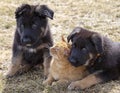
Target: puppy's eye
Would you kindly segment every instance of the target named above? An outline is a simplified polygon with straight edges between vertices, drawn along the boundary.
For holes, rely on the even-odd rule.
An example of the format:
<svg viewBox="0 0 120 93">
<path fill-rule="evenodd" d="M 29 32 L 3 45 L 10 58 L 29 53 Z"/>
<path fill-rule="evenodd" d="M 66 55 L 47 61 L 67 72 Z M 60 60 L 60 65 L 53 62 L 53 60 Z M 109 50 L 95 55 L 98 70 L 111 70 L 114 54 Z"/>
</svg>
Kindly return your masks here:
<svg viewBox="0 0 120 93">
<path fill-rule="evenodd" d="M 20 25 L 23 30 L 24 26 L 24 25 L 22 24 Z"/>
<path fill-rule="evenodd" d="M 86 50 L 85 46 L 84 48 L 83 46 L 82 50 Z"/>
<path fill-rule="evenodd" d="M 85 48 L 82 49 L 83 53 L 88 53 L 88 50 Z"/>
<path fill-rule="evenodd" d="M 80 47 L 81 50 L 85 50 L 87 48 L 83 47 Z"/>
<path fill-rule="evenodd" d="M 34 23 L 32 26 L 32 29 L 36 29 L 37 27 L 36 23 L 35 25 Z"/>
</svg>

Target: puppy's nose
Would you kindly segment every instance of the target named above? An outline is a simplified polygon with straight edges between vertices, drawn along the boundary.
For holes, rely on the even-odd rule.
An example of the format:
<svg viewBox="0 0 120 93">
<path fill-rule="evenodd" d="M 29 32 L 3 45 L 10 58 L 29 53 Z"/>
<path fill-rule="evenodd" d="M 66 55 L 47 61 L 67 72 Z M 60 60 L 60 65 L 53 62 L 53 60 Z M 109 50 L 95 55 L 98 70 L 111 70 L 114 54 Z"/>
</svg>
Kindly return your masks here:
<svg viewBox="0 0 120 93">
<path fill-rule="evenodd" d="M 72 63 L 74 63 L 72 64 L 76 63 L 76 60 L 72 58 L 67 59 Z"/>
<path fill-rule="evenodd" d="M 31 44 L 31 38 L 29 37 L 25 37 L 22 39 L 22 43 L 25 44 Z"/>
</svg>

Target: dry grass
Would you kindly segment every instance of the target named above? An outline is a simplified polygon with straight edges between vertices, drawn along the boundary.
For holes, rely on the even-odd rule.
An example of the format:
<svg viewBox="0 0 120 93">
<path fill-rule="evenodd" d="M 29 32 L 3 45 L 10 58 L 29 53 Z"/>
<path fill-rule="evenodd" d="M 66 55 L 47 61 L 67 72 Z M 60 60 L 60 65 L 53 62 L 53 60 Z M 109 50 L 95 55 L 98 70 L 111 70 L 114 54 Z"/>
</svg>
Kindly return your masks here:
<svg viewBox="0 0 120 93">
<path fill-rule="evenodd" d="M 79 26 L 92 30 L 96 31 L 100 33 L 109 37 L 115 41 L 120 41 L 120 1 L 118 0 L 1 0 L 0 3 L 0 55 L 1 53 L 0 60 L 0 93 L 120 93 L 120 80 L 114 81 L 104 84 L 99 84 L 91 88 L 87 89 L 83 91 L 68 91 L 66 88 L 58 87 L 43 86 L 42 84 L 43 78 L 42 74 L 42 70 L 33 70 L 20 76 L 6 80 L 7 79 L 3 79 L 3 74 L 6 72 L 11 60 L 11 49 L 15 27 L 15 22 L 14 13 L 15 9 L 23 3 L 36 4 L 46 4 L 50 7 L 55 11 L 55 16 L 53 21 L 50 20 L 51 27 L 52 33 L 54 37 L 54 42 L 58 41 L 61 34 L 65 34 L 66 37 L 70 32 L 71 32 L 74 27 Z"/>
</svg>

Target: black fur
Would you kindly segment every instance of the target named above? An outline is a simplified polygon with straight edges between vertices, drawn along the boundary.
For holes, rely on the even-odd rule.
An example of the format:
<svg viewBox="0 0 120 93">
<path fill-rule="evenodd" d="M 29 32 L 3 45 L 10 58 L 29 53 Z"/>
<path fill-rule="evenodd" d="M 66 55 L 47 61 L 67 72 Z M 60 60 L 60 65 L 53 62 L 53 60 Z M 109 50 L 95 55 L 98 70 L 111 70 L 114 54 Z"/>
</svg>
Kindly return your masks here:
<svg viewBox="0 0 120 93">
<path fill-rule="evenodd" d="M 53 42 L 51 34 L 48 23 L 48 21 L 47 17 L 53 19 L 54 12 L 45 5 L 33 5 L 23 4 L 22 6 L 18 7 L 15 13 L 16 20 L 17 26 L 15 33 L 13 45 L 13 57 L 17 57 L 15 56 L 19 55 L 19 52 L 22 52 L 23 60 L 22 62 L 35 66 L 34 65 L 40 64 L 38 63 L 43 63 L 44 59 L 43 56 L 46 51 L 46 49 L 48 54 L 50 53 L 49 48 L 45 48 L 36 50 L 40 45 L 44 44 L 48 44 L 49 47 L 51 47 L 53 46 Z M 35 52 L 30 52 L 29 49 L 32 49 L 37 51 Z M 28 45 L 29 43 L 29 47 Z"/>
<path fill-rule="evenodd" d="M 67 37 L 68 41 L 72 40 L 72 46 L 69 58 L 69 60 L 72 65 L 78 67 L 76 66 L 86 65 L 88 69 L 91 73 L 96 73 L 94 72 L 101 71 L 95 76 L 97 77 L 103 80 L 101 81 L 103 82 L 116 79 L 120 76 L 120 42 L 114 42 L 106 37 L 103 36 L 98 33 L 94 32 L 78 27 L 76 27 L 71 34 Z M 90 56 L 91 54 L 91 58 Z"/>
</svg>

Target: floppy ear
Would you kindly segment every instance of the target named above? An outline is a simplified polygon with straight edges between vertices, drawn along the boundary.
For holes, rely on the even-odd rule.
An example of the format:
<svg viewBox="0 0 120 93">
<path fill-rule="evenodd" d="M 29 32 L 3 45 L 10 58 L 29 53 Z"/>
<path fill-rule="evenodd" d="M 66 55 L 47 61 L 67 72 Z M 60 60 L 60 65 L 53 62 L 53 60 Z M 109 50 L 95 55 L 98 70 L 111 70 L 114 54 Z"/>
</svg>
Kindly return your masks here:
<svg viewBox="0 0 120 93">
<path fill-rule="evenodd" d="M 17 8 L 15 12 L 15 17 L 18 18 L 23 14 L 29 12 L 31 9 L 30 5 L 26 4 L 21 5 L 23 6 Z"/>
<path fill-rule="evenodd" d="M 98 34 L 93 34 L 91 38 L 92 41 L 95 46 L 96 49 L 99 54 L 102 54 L 103 52 L 103 42 L 102 37 Z"/>
<path fill-rule="evenodd" d="M 51 18 L 49 19 L 53 19 L 54 13 L 54 12 L 45 5 L 39 5 L 41 6 L 37 6 L 35 11 L 39 13 L 40 16 L 45 16 Z"/>
<path fill-rule="evenodd" d="M 81 31 L 81 28 L 80 27 L 76 27 L 70 34 L 67 38 L 67 40 L 68 42 L 73 39 L 73 37 Z"/>
</svg>

